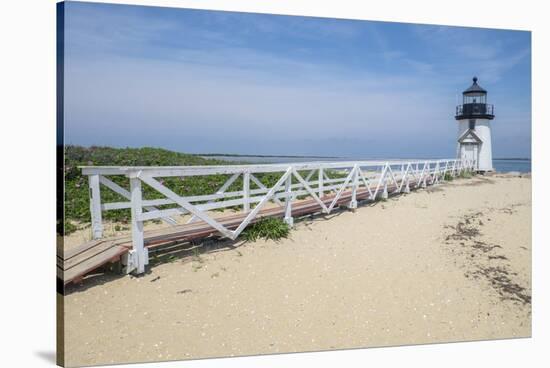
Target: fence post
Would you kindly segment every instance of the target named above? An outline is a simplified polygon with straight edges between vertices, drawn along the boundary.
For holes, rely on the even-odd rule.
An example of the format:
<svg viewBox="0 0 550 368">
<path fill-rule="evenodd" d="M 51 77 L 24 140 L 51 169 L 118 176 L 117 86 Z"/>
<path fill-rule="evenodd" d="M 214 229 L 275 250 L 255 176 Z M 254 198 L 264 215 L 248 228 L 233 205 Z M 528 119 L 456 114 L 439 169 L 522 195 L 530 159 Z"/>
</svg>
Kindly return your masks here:
<svg viewBox="0 0 550 368">
<path fill-rule="evenodd" d="M 427 176 L 428 176 L 430 172 L 430 168 L 427 162 L 424 162 L 423 171 L 423 176 L 421 186 L 422 188 L 426 188 L 427 184 L 426 182 L 427 180 Z"/>
<path fill-rule="evenodd" d="M 292 186 L 291 188 L 292 182 L 292 175 L 288 175 L 288 176 L 285 183 L 285 195 L 286 193 L 285 202 L 285 214 L 284 221 L 291 227 L 293 226 L 292 207 Z"/>
<path fill-rule="evenodd" d="M 382 199 L 386 199 L 388 198 L 387 181 L 387 171 L 389 166 L 387 162 L 386 164 L 383 171 L 383 175 L 384 187 L 382 195 Z"/>
<path fill-rule="evenodd" d="M 408 164 L 403 172 L 401 179 L 401 186 L 402 192 L 406 193 L 410 193 L 409 180 L 409 176 L 410 174 L 409 169 L 412 167 L 410 166 L 412 165 Z"/>
<path fill-rule="evenodd" d="M 349 208 L 353 210 L 357 208 L 357 201 L 356 197 L 357 197 L 358 176 L 358 166 L 354 165 L 353 171 L 352 184 L 352 195 L 350 203 Z"/>
<path fill-rule="evenodd" d="M 100 188 L 99 174 L 88 175 L 89 188 L 90 206 L 92 235 L 93 239 L 98 239 L 102 237 L 103 228 L 102 221 L 101 199 Z"/>
<path fill-rule="evenodd" d="M 246 213 L 250 211 L 250 201 L 249 203 L 250 197 L 250 172 L 251 171 L 247 170 L 243 172 L 243 197 L 244 201 L 243 206 L 243 211 Z"/>
<path fill-rule="evenodd" d="M 131 261 L 127 263 L 129 270 L 135 269 L 135 274 L 140 274 L 145 272 L 145 265 L 148 264 L 148 253 L 144 246 L 143 226 L 143 222 L 140 218 L 142 211 L 142 195 L 141 182 L 136 173 L 132 173 L 130 177 L 131 206 L 132 230 L 132 245 L 133 247 L 130 256 Z"/>
<path fill-rule="evenodd" d="M 323 168 L 321 167 L 319 168 L 318 177 L 318 195 L 321 200 L 324 195 L 324 175 Z"/>
</svg>

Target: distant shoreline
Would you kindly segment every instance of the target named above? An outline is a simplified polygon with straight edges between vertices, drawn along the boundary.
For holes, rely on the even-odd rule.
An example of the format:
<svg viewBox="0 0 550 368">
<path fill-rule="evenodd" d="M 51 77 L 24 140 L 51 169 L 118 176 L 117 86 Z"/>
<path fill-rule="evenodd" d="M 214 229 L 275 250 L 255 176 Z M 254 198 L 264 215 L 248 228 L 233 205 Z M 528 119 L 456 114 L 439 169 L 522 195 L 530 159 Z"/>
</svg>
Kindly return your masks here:
<svg viewBox="0 0 550 368">
<path fill-rule="evenodd" d="M 529 158 L 494 158 L 494 160 L 507 161 L 531 161 L 531 159 Z"/>
<path fill-rule="evenodd" d="M 343 158 L 336 156 L 319 156 L 297 155 L 270 155 L 248 154 L 225 154 L 211 153 L 206 154 L 191 154 L 195 156 L 210 157 L 253 157 L 272 158 L 270 157 L 279 158 L 331 158 L 329 159 Z"/>
<path fill-rule="evenodd" d="M 344 159 L 348 157 L 336 156 L 329 156 L 307 155 L 283 155 L 251 154 L 235 154 L 223 153 L 225 154 L 217 153 L 206 153 L 204 154 L 200 153 L 196 154 L 194 153 L 190 155 L 205 157 L 248 157 L 271 158 L 313 158 L 336 159 Z M 507 161 L 531 161 L 531 158 L 494 158 L 494 160 Z M 353 159 L 352 157 L 348 159 Z"/>
</svg>

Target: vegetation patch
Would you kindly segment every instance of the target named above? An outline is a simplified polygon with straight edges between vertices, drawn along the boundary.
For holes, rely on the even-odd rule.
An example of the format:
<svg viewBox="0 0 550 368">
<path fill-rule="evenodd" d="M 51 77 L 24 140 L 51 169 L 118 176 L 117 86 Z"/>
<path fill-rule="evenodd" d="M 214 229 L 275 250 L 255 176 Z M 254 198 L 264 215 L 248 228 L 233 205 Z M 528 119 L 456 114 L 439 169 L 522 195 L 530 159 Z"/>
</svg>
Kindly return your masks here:
<svg viewBox="0 0 550 368">
<path fill-rule="evenodd" d="M 290 231 L 290 227 L 282 219 L 278 218 L 264 218 L 246 228 L 241 235 L 248 241 L 255 241 L 261 238 L 268 240 L 278 240 L 282 238 L 287 238 Z"/>
<path fill-rule="evenodd" d="M 470 171 L 463 171 L 457 176 L 460 178 L 467 178 L 465 179 L 471 178 L 473 177 L 473 173 Z"/>
<path fill-rule="evenodd" d="M 227 164 L 227 162 L 213 159 L 207 159 L 194 155 L 179 153 L 157 148 L 134 148 L 86 147 L 69 145 L 64 148 L 64 182 L 65 186 L 64 199 L 64 205 L 65 221 L 69 220 L 85 222 L 90 222 L 89 191 L 87 178 L 78 166 L 182 166 L 205 165 L 218 165 Z M 180 195 L 197 195 L 204 194 L 208 191 L 211 193 L 221 186 L 227 179 L 225 175 L 216 175 L 211 177 L 175 178 L 167 178 L 163 179 L 165 185 Z M 130 223 L 130 209 L 123 209 L 103 212 L 103 219 L 124 223 Z M 102 186 L 101 190 L 102 202 L 108 202 L 126 201 L 128 200 Z M 155 199 L 162 198 L 161 194 L 144 184 L 143 189 L 144 199 Z M 109 179 L 124 188 L 129 189 L 129 179 L 123 176 L 110 176 Z M 76 229 L 66 228 L 64 233 L 67 234 Z"/>
</svg>

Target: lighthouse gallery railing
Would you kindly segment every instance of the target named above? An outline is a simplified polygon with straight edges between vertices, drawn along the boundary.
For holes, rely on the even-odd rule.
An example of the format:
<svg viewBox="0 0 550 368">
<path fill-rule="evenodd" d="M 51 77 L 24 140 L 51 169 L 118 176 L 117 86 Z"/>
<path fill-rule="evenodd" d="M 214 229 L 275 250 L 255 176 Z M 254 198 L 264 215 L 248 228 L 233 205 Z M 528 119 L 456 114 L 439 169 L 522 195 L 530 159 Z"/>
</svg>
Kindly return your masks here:
<svg viewBox="0 0 550 368">
<path fill-rule="evenodd" d="M 467 103 L 460 105 L 456 106 L 456 116 L 469 115 L 474 115 L 472 116 L 479 115 L 481 116 L 486 115 L 494 115 L 494 105 L 490 104 L 474 103 Z"/>
</svg>

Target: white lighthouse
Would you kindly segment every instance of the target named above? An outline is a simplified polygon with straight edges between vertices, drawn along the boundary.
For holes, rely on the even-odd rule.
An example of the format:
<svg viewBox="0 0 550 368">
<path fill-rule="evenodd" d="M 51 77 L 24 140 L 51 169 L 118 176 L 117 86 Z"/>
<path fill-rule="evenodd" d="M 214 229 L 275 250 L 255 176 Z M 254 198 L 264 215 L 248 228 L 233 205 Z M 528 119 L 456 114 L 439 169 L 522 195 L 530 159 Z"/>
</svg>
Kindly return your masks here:
<svg viewBox="0 0 550 368">
<path fill-rule="evenodd" d="M 458 122 L 457 157 L 462 159 L 475 160 L 476 164 L 477 170 L 482 172 L 493 171 L 492 158 L 491 133 L 490 121 L 494 119 L 494 109 L 493 105 L 487 103 L 487 91 L 480 87 L 477 83 L 477 77 L 474 77 L 472 85 L 463 92 L 463 100 L 462 104 L 457 106 L 455 118 Z"/>
</svg>

